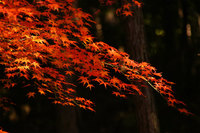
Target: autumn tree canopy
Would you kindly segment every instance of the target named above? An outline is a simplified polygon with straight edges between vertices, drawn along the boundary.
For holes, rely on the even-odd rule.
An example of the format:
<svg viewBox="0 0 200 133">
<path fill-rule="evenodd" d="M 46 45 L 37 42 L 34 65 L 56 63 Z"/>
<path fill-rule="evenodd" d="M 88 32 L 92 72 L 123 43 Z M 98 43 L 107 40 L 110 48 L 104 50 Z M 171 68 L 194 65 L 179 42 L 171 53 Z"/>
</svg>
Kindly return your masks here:
<svg viewBox="0 0 200 133">
<path fill-rule="evenodd" d="M 60 104 L 66 106 L 78 106 L 82 108 L 94 111 L 94 103 L 90 100 L 76 95 L 77 86 L 68 79 L 75 74 L 77 82 L 82 83 L 86 88 L 95 89 L 95 85 L 99 85 L 103 88 L 111 88 L 114 95 L 121 97 L 126 97 L 129 95 L 143 95 L 142 88 L 148 85 L 158 92 L 162 97 L 166 99 L 169 105 L 175 107 L 178 105 L 184 105 L 184 103 L 174 98 L 172 87 L 173 83 L 168 81 L 162 77 L 161 73 L 158 73 L 155 68 L 146 62 L 139 63 L 129 58 L 127 53 L 119 51 L 115 48 L 103 42 L 98 42 L 94 36 L 90 33 L 90 28 L 94 23 L 93 16 L 85 12 L 80 8 L 76 8 L 73 4 L 74 0 L 36 0 L 32 1 L 24 0 L 0 0 L 0 64 L 1 72 L 0 81 L 2 86 L 0 90 L 1 95 L 0 100 L 0 106 L 6 110 L 9 109 L 3 104 L 9 101 L 4 95 L 11 89 L 17 88 L 15 86 L 19 85 L 28 89 L 27 98 L 33 97 L 37 94 L 45 95 L 51 99 L 56 104 Z M 124 1 L 123 5 L 115 11 L 119 15 L 132 16 L 134 11 L 130 10 L 132 6 L 138 6 L 140 9 L 141 3 L 135 0 L 131 2 Z M 100 0 L 100 4 L 110 5 L 115 4 L 118 0 Z M 185 113 L 189 113 L 185 108 L 181 106 L 178 110 Z M 121 78 L 117 75 L 122 75 L 126 78 Z"/>
</svg>

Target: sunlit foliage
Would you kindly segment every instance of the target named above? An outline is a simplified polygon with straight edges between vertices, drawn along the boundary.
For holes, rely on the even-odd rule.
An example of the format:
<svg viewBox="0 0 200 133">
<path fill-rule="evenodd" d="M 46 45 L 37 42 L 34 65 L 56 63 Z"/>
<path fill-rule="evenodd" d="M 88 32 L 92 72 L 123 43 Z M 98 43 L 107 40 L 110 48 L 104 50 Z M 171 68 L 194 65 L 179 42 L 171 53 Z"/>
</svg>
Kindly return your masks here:
<svg viewBox="0 0 200 133">
<path fill-rule="evenodd" d="M 114 95 L 125 98 L 129 95 L 143 95 L 142 90 L 143 87 L 149 86 L 156 90 L 159 93 L 167 100 L 169 105 L 175 107 L 175 105 L 180 104 L 184 105 L 184 103 L 175 99 L 171 87 L 174 83 L 168 81 L 162 77 L 161 73 L 156 72 L 156 68 L 145 62 L 138 63 L 133 60 L 129 59 L 129 55 L 125 52 L 121 52 L 114 48 L 103 42 L 96 42 L 90 32 L 90 26 L 94 23 L 92 16 L 79 8 L 75 8 L 73 5 L 74 0 L 42 0 L 30 2 L 26 0 L 0 0 L 0 66 L 3 70 L 0 81 L 3 86 L 0 91 L 12 89 L 19 84 L 23 87 L 33 88 L 27 93 L 27 98 L 32 98 L 38 94 L 45 95 L 51 99 L 56 104 L 60 104 L 66 106 L 77 106 L 94 111 L 94 104 L 91 100 L 75 95 L 78 88 L 74 81 L 69 80 L 73 75 L 77 81 L 87 88 L 94 89 L 96 84 L 103 87 L 101 88 L 111 88 Z M 132 16 L 133 12 L 130 7 L 135 6 L 141 7 L 141 3 L 135 0 L 129 3 L 125 1 L 123 5 L 115 11 L 117 12 L 115 13 L 127 16 Z M 101 4 L 111 5 L 118 1 L 111 0 L 100 1 Z M 0 100 L 0 106 L 4 108 L 3 102 L 7 98 L 3 97 Z M 184 108 L 179 108 L 178 110 L 187 114 L 190 113 Z M 125 78 L 121 78 L 117 75 L 123 75 Z"/>
</svg>

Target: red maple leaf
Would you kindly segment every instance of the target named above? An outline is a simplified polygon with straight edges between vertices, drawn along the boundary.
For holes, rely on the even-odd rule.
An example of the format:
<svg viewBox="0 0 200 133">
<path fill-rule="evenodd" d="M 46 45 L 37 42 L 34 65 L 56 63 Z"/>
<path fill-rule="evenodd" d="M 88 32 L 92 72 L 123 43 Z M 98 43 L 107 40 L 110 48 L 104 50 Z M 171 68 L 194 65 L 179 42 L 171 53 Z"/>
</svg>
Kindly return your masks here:
<svg viewBox="0 0 200 133">
<path fill-rule="evenodd" d="M 123 15 L 128 16 L 132 16 L 133 14 L 133 12 L 132 11 L 128 11 L 124 10 L 122 13 Z"/>
<path fill-rule="evenodd" d="M 35 92 L 30 92 L 27 94 L 28 98 L 34 97 L 35 96 Z"/>
<path fill-rule="evenodd" d="M 82 85 L 88 84 L 89 86 L 89 82 L 88 77 L 80 76 L 78 80 L 82 80 L 80 82 L 84 84 Z"/>
</svg>

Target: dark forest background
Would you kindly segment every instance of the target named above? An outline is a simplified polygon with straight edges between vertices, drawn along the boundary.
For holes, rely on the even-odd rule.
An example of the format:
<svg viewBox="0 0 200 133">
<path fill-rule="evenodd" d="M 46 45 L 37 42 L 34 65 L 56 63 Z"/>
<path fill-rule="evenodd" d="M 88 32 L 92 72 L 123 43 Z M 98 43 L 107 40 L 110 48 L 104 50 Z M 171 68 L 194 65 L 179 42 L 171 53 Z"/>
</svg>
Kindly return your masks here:
<svg viewBox="0 0 200 133">
<path fill-rule="evenodd" d="M 152 94 L 155 98 L 155 102 L 160 129 L 160 133 L 200 133 L 200 0 L 144 0 L 142 9 L 143 11 L 144 37 L 148 59 L 149 63 L 156 67 L 158 71 L 162 72 L 163 76 L 167 79 L 176 83 L 173 87 L 177 99 L 184 101 L 187 105 L 188 110 L 194 114 L 193 116 L 189 116 L 179 113 L 176 109 L 169 107 L 164 99 L 160 95 L 153 91 Z M 137 105 L 135 105 L 132 97 L 125 99 L 112 96 L 109 89 L 100 88 L 96 88 L 91 91 L 80 86 L 79 94 L 87 97 L 93 100 L 96 105 L 96 112 L 92 112 L 80 109 L 81 108 L 64 107 L 52 104 L 45 96 L 37 96 L 33 99 L 26 99 L 26 94 L 22 89 L 14 91 L 10 94 L 18 106 L 14 106 L 12 110 L 7 113 L 0 111 L 0 125 L 7 131 L 14 133 L 138 133 L 137 126 L 136 111 Z M 114 7 L 99 6 L 98 1 L 92 0 L 79 0 L 75 6 L 83 8 L 83 10 L 92 14 L 99 8 L 100 12 L 94 16 L 96 23 L 91 29 L 93 34 L 97 39 L 105 42 L 119 49 L 128 49 L 124 46 L 127 42 L 126 36 L 127 34 L 125 29 L 126 23 L 124 18 L 115 15 Z"/>
</svg>

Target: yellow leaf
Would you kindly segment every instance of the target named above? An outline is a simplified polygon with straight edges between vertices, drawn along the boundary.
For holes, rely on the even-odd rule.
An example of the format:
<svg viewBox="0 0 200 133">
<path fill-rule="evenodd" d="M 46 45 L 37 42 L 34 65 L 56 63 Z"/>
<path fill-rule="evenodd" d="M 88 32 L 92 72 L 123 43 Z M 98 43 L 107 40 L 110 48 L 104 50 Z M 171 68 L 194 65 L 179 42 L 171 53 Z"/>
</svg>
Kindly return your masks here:
<svg viewBox="0 0 200 133">
<path fill-rule="evenodd" d="M 40 67 L 39 63 L 35 62 L 31 63 L 35 68 Z"/>
</svg>

